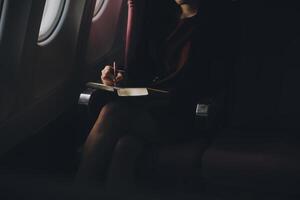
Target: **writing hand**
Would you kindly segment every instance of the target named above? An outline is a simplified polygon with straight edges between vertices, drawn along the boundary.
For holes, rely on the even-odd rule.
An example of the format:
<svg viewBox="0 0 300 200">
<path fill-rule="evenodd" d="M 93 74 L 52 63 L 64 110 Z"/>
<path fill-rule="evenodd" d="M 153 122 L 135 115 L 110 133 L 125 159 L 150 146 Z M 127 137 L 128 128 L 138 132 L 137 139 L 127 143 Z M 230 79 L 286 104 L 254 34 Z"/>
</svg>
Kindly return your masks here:
<svg viewBox="0 0 300 200">
<path fill-rule="evenodd" d="M 101 71 L 101 80 L 103 84 L 109 86 L 113 86 L 118 83 L 122 81 L 123 79 L 124 81 L 124 76 L 121 72 L 117 72 L 116 75 L 116 77 L 114 77 L 114 70 L 112 66 L 108 65 Z"/>
</svg>

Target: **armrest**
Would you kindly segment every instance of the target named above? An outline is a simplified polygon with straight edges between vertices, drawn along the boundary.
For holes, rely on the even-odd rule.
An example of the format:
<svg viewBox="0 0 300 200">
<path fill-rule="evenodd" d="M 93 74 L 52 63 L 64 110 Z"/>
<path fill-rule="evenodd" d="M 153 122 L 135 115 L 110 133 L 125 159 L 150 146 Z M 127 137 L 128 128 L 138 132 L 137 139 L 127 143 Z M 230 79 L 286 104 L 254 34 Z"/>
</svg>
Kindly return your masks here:
<svg viewBox="0 0 300 200">
<path fill-rule="evenodd" d="M 87 88 L 87 89 L 80 94 L 78 102 L 79 105 L 88 106 L 89 106 L 92 101 L 91 101 L 96 92 L 96 89 Z"/>
<path fill-rule="evenodd" d="M 86 122 L 87 126 L 87 131 L 89 131 L 92 125 L 93 125 L 97 118 L 102 108 L 111 98 L 108 94 L 96 89 L 88 88 L 86 88 L 80 95 L 78 101 L 79 108 L 83 116 L 82 116 Z"/>
<path fill-rule="evenodd" d="M 101 109 L 108 101 L 112 99 L 112 96 L 108 93 L 101 90 L 99 90 L 91 88 L 87 88 L 86 90 L 81 93 L 78 102 L 78 104 L 87 108 L 89 113 L 91 114 L 96 112 L 98 116 L 98 114 Z"/>
<path fill-rule="evenodd" d="M 196 105 L 195 108 L 195 113 L 196 129 L 200 131 L 204 131 L 215 132 L 227 125 L 226 124 L 226 123 L 228 116 L 228 105 L 227 96 L 225 92 L 219 94 L 213 98 L 203 100 L 203 99 L 198 100 Z"/>
</svg>

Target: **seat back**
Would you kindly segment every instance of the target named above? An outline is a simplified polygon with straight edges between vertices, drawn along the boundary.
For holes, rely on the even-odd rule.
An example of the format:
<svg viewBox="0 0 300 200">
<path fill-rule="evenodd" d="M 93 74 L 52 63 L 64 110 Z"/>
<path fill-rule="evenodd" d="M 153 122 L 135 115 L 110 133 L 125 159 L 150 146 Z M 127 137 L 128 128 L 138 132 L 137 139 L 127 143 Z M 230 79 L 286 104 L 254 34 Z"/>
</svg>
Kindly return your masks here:
<svg viewBox="0 0 300 200">
<path fill-rule="evenodd" d="M 290 1 L 246 0 L 241 2 L 241 14 L 242 34 L 240 58 L 235 70 L 234 98 L 231 120 L 231 127 L 219 133 L 202 157 L 202 173 L 214 193 L 219 193 L 231 195 L 237 190 L 243 195 L 251 192 L 254 200 L 257 192 L 261 198 L 261 193 L 269 197 L 270 194 L 287 196 L 286 192 L 298 193 L 299 184 L 300 154 L 298 134 L 300 129 L 299 122 L 300 107 L 298 103 L 300 99 L 299 93 L 300 59 L 299 55 L 300 45 L 300 29 L 297 22 L 300 16 L 298 4 Z"/>
<path fill-rule="evenodd" d="M 245 129 L 276 130 L 299 129 L 300 127 L 296 121 L 299 121 L 300 108 L 299 104 L 300 96 L 297 90 L 299 83 L 300 70 L 299 66 L 300 60 L 299 54 L 300 48 L 300 28 L 297 24 L 297 20 L 300 16 L 297 6 L 293 3 L 288 2 L 279 4 L 277 1 L 266 1 L 261 2 L 249 1 L 244 1 L 242 5 L 242 45 L 240 62 L 236 69 L 235 91 L 234 104 L 232 119 L 232 126 L 236 128 Z"/>
</svg>

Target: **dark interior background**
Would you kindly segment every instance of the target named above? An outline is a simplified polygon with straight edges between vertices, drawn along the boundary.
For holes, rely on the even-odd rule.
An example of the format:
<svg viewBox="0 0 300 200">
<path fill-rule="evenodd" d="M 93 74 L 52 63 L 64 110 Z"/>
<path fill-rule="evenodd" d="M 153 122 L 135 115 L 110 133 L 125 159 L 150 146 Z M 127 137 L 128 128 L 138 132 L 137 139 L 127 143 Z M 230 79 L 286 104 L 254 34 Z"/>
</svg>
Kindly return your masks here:
<svg viewBox="0 0 300 200">
<path fill-rule="evenodd" d="M 87 131 L 85 110 L 77 105 L 80 92 L 84 89 L 85 81 L 90 80 L 99 81 L 99 73 L 104 65 L 116 59 L 118 63 L 123 63 L 124 40 L 127 5 L 127 1 L 112 0 L 104 2 L 105 10 L 100 16 L 92 16 L 96 0 L 70 0 L 67 15 L 59 33 L 51 43 L 44 45 L 39 45 L 37 41 L 45 0 L 21 2 L 17 0 L 4 1 L 4 9 L 0 46 L 1 57 L 0 62 L 1 91 L 0 104 L 0 138 L 1 142 L 0 153 L 0 168 L 4 170 L 10 170 L 33 174 L 41 174 L 51 177 L 55 174 L 59 177 L 67 177 L 71 178 L 77 166 L 78 156 L 78 149 L 82 143 Z"/>
<path fill-rule="evenodd" d="M 77 105 L 79 94 L 84 88 L 84 83 L 89 80 L 98 81 L 101 67 L 116 60 L 121 66 L 124 62 L 124 38 L 126 26 L 127 1 L 111 0 L 106 10 L 100 18 L 92 20 L 95 0 L 71 0 L 68 15 L 61 31 L 51 45 L 40 46 L 36 43 L 45 0 L 35 1 L 5 0 L 3 6 L 6 10 L 1 14 L 0 35 L 0 142 L 0 168 L 4 173 L 21 174 L 46 177 L 52 179 L 69 181 L 73 179 L 79 160 L 79 149 L 88 131 L 89 127 L 86 109 Z M 264 0 L 234 0 L 231 7 L 232 19 L 236 25 L 234 35 L 240 42 L 236 55 L 237 56 L 235 93 L 229 127 L 250 134 L 254 130 L 262 130 L 257 135 L 264 131 L 268 133 L 280 132 L 288 140 L 293 140 L 291 148 L 281 145 L 287 159 L 288 169 L 293 169 L 290 175 L 294 177 L 298 169 L 297 157 L 299 150 L 299 95 L 298 91 L 299 81 L 299 7 L 294 1 Z M 207 180 L 218 183 L 223 192 L 235 194 L 243 190 L 239 187 L 224 187 L 232 184 L 227 180 L 239 180 L 244 171 L 232 170 L 240 166 L 238 160 L 242 161 L 253 152 L 275 152 L 274 155 L 280 155 L 278 146 L 283 140 L 279 136 L 273 145 L 261 143 L 252 151 L 253 144 L 236 138 L 246 139 L 250 137 L 237 131 L 231 135 L 226 133 L 226 137 L 216 141 L 207 152 L 204 159 Z M 148 7 L 149 13 L 155 13 L 152 20 L 159 20 L 161 16 L 168 21 L 164 8 L 165 2 L 159 8 L 156 1 Z M 230 159 L 233 152 L 241 152 L 239 159 Z M 290 180 L 281 181 L 289 187 Z M 250 191 L 244 191 L 243 199 Z M 212 192 L 219 188 L 213 185 Z M 215 11 L 220 10 L 225 10 L 219 6 Z M 104 23 L 113 20 L 109 25 Z M 251 182 L 247 180 L 240 183 Z M 224 163 L 230 167 L 224 167 Z"/>
</svg>

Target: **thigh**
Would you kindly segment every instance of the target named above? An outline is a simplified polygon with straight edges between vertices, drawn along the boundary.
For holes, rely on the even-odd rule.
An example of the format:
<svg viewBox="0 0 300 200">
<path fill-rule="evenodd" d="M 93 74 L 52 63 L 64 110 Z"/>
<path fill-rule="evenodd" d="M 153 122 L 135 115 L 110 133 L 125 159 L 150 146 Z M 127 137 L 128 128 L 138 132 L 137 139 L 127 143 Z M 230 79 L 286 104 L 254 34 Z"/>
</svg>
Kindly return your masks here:
<svg viewBox="0 0 300 200">
<path fill-rule="evenodd" d="M 97 132 L 101 132 L 101 130 L 105 130 L 105 132 L 112 132 L 116 134 L 123 135 L 127 134 L 136 136 L 141 137 L 145 139 L 149 139 L 157 133 L 157 124 L 153 117 L 149 114 L 145 108 L 144 104 L 133 102 L 126 99 L 119 99 L 117 100 L 111 101 L 102 108 L 97 120 L 94 125 L 93 130 Z"/>
<path fill-rule="evenodd" d="M 194 136 L 194 116 L 192 111 L 188 109 L 177 109 L 172 106 L 166 105 L 167 106 L 162 106 L 153 108 L 149 108 L 148 110 L 150 114 L 156 122 L 159 137 L 157 142 L 168 143 L 172 143 L 180 141 L 185 140 Z"/>
<path fill-rule="evenodd" d="M 189 137 L 192 133 L 193 123 L 193 119 L 189 113 L 178 112 L 167 105 L 163 104 L 154 106 L 148 102 L 138 102 L 125 99 L 120 99 L 111 102 L 105 105 L 102 110 L 96 123 L 98 127 L 101 122 L 106 127 L 122 134 L 126 134 L 133 135 L 149 142 L 160 143 L 172 142 Z"/>
</svg>

